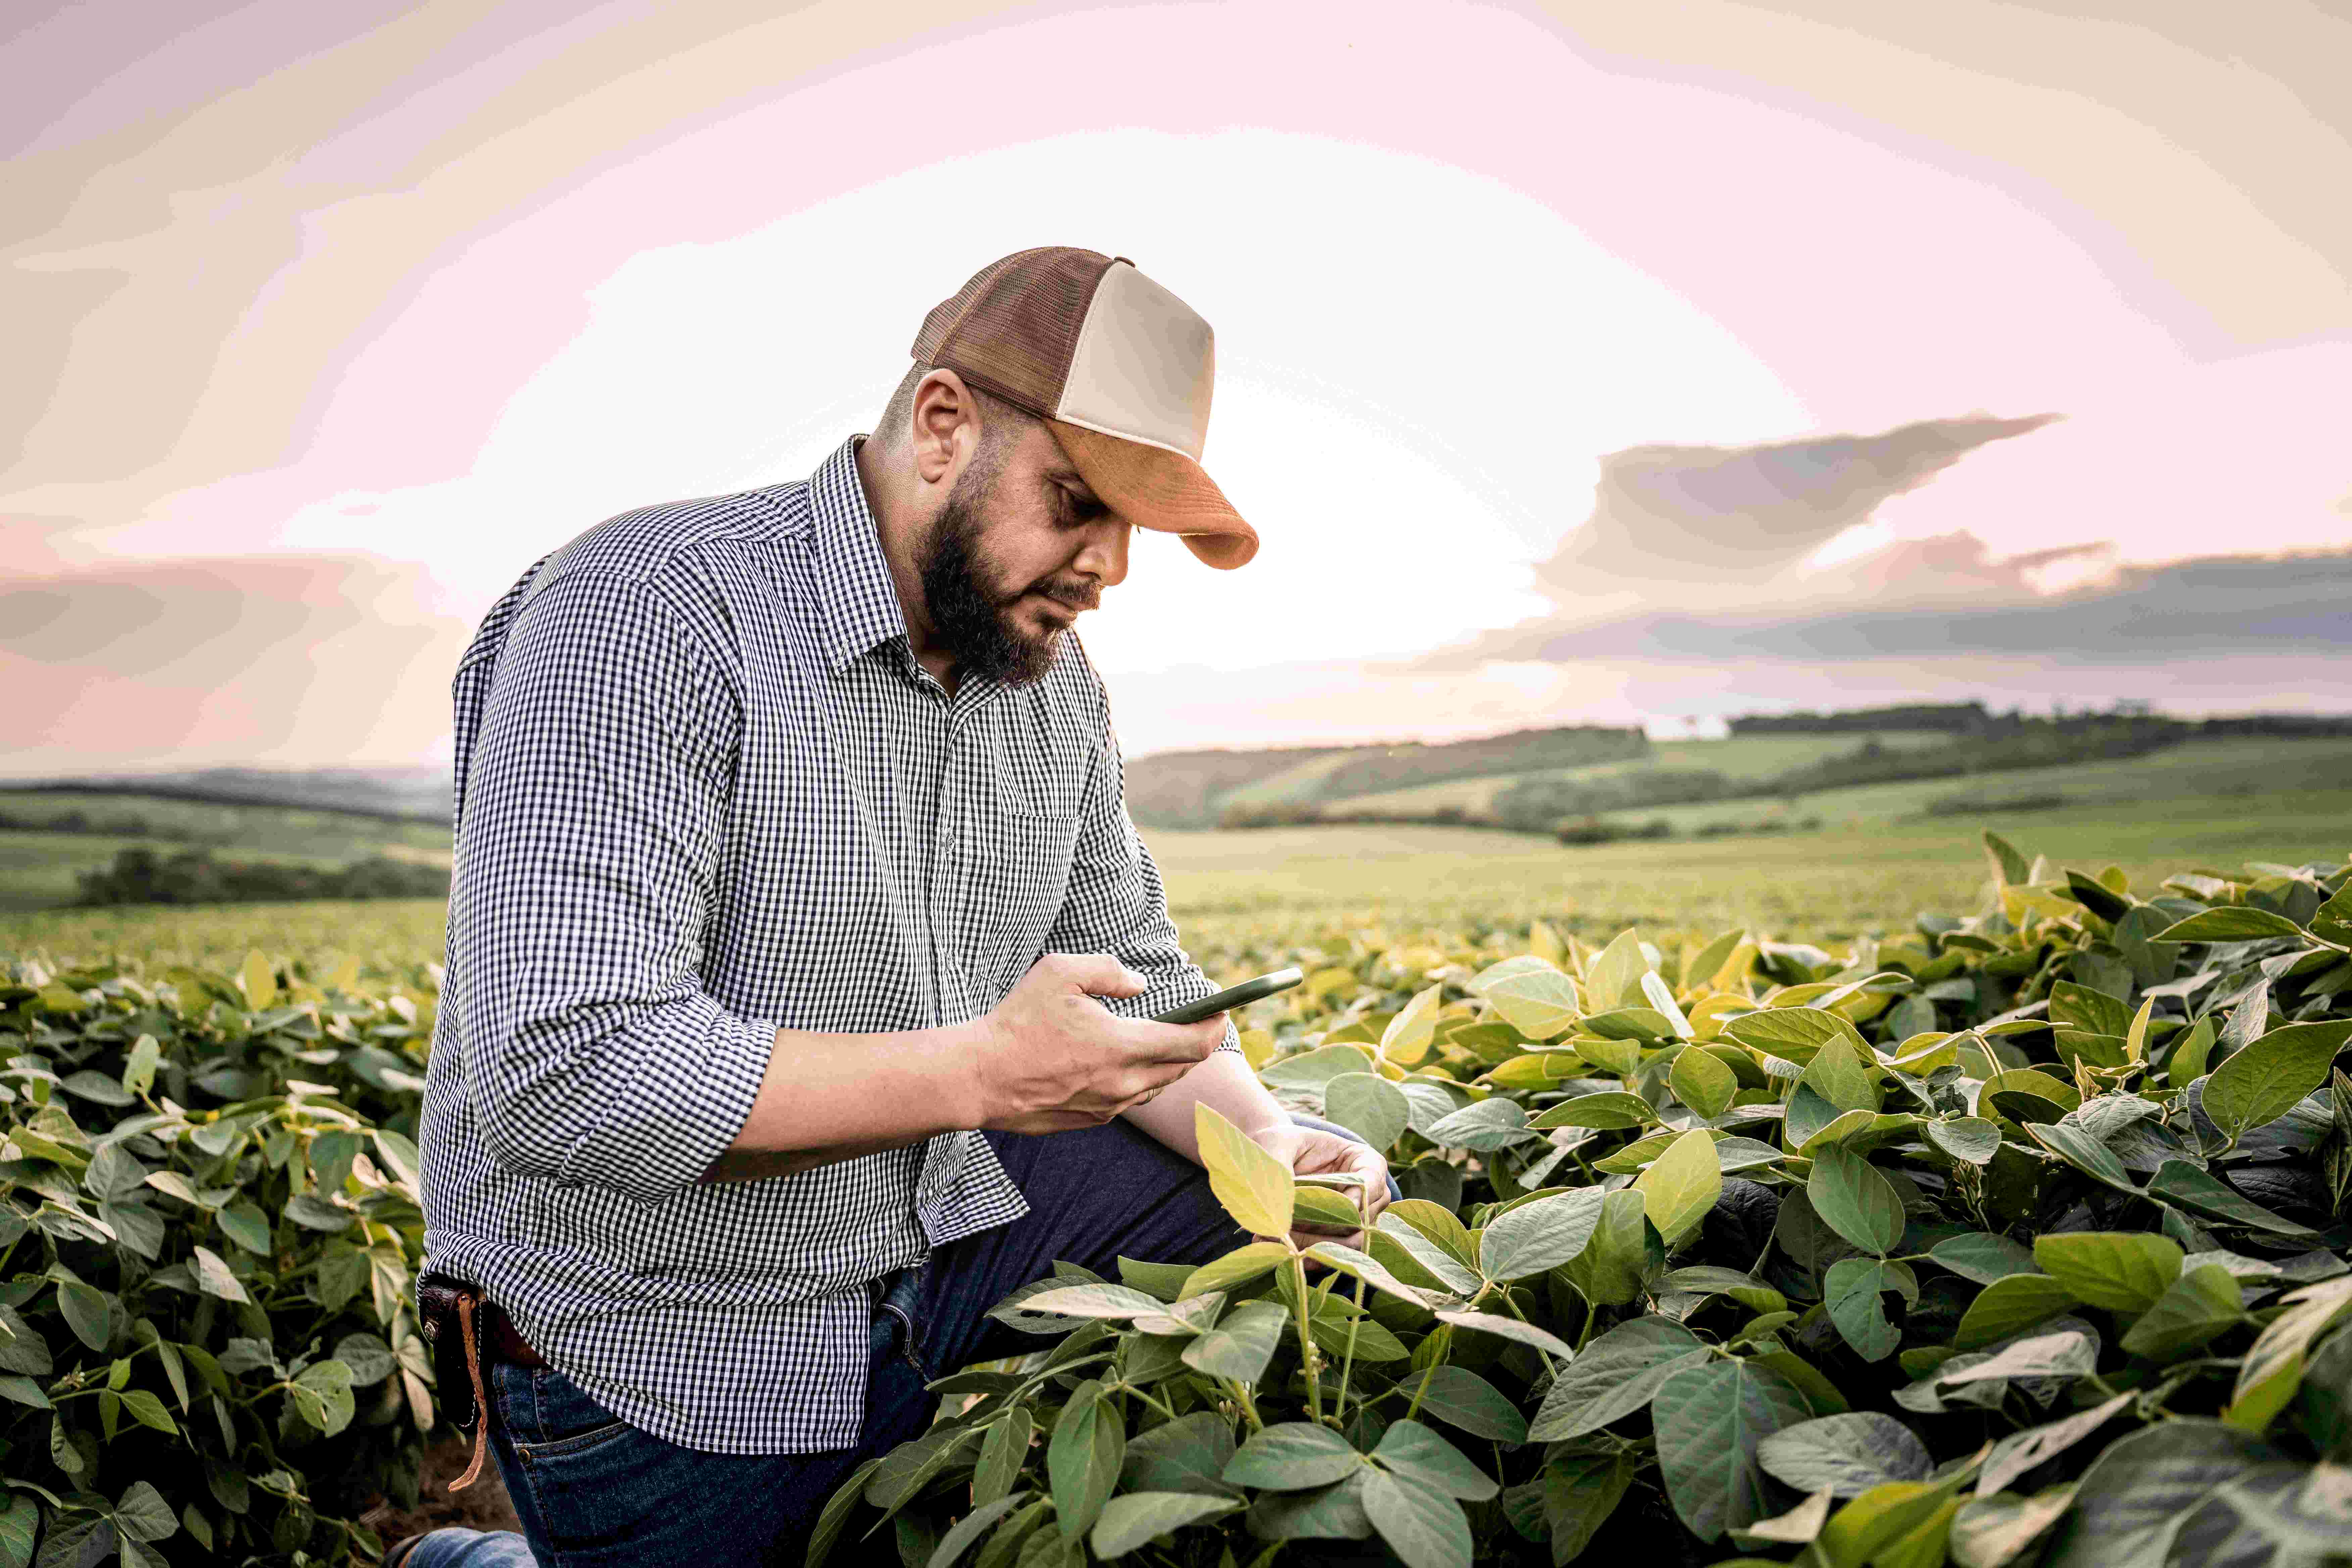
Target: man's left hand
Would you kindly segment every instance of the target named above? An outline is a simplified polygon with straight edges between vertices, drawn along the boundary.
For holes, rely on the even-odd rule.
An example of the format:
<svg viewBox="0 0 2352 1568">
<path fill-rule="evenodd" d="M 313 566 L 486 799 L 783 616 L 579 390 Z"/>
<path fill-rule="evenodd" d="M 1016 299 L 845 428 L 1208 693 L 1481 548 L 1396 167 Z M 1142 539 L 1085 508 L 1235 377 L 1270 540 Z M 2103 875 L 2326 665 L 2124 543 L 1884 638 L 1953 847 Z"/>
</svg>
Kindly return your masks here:
<svg viewBox="0 0 2352 1568">
<path fill-rule="evenodd" d="M 1362 1176 L 1364 1183 L 1360 1201 L 1367 1224 L 1376 1220 L 1389 1202 L 1387 1161 L 1370 1145 L 1325 1131 L 1284 1121 L 1252 1133 L 1253 1140 L 1299 1175 L 1345 1173 Z M 1362 1231 L 1343 1237 L 1323 1231 L 1292 1230 L 1289 1239 L 1302 1250 L 1318 1242 L 1337 1242 L 1360 1249 L 1366 1242 Z"/>
</svg>

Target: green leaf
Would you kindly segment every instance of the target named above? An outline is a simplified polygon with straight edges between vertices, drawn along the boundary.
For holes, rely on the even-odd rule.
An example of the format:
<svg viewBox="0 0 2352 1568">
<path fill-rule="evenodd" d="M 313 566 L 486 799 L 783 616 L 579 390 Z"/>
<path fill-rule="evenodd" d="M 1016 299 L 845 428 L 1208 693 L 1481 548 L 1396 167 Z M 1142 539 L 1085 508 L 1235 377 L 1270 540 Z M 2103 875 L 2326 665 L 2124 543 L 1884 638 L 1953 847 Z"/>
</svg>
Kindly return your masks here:
<svg viewBox="0 0 2352 1568">
<path fill-rule="evenodd" d="M 1202 1410 L 1141 1432 L 1129 1441 L 1120 1483 L 1131 1490 L 1188 1491 L 1221 1496 L 1229 1492 L 1222 1478 L 1223 1468 L 1236 1451 L 1233 1433 L 1223 1415 Z"/>
<path fill-rule="evenodd" d="M 1775 1479 L 1804 1493 L 1825 1489 L 1836 1499 L 1851 1499 L 1885 1482 L 1925 1480 L 1936 1466 L 1926 1446 L 1909 1426 L 1892 1416 L 1874 1412 L 1857 1412 L 1806 1420 L 1772 1434 L 1759 1446 L 1759 1463 Z"/>
<path fill-rule="evenodd" d="M 951 1568 L 966 1550 L 1002 1518 L 1027 1500 L 1029 1493 L 996 1496 L 984 1501 L 976 1500 L 974 1508 L 944 1535 L 928 1561 L 926 1568 Z"/>
<path fill-rule="evenodd" d="M 1178 1530 L 1237 1510 L 1244 1506 L 1239 1500 L 1183 1492 L 1140 1492 L 1112 1499 L 1105 1507 L 1089 1537 L 1089 1544 L 1097 1558 L 1117 1558 Z"/>
<path fill-rule="evenodd" d="M 206 1247 L 199 1246 L 192 1249 L 199 1288 L 203 1293 L 233 1301 L 248 1301 L 249 1298 L 239 1281 L 223 1260 Z"/>
<path fill-rule="evenodd" d="M 1479 1269 L 1486 1279 L 1509 1281 L 1541 1274 L 1578 1256 L 1589 1243 L 1598 1225 L 1605 1193 L 1599 1188 L 1584 1188 L 1516 1206 L 1488 1222 L 1479 1242 Z M 1714 1173 L 1715 1163 L 1710 1145 L 1706 1157 L 1708 1172 Z"/>
<path fill-rule="evenodd" d="M 2163 1237 L 2147 1233 L 2081 1231 L 2042 1236 L 2033 1243 L 2034 1262 L 2083 1303 L 2123 1313 L 2139 1313 L 2150 1309 L 2179 1275 L 2183 1254 L 2179 1246 Z"/>
<path fill-rule="evenodd" d="M 1780 1005 L 1732 1018 L 1724 1025 L 1724 1033 L 1738 1043 L 1800 1064 L 1807 1063 L 1832 1039 L 1852 1047 L 1857 1065 L 1868 1048 L 1853 1024 L 1843 1016 L 1823 1009 L 1801 1005 Z"/>
<path fill-rule="evenodd" d="M 0 1514 L 0 1568 L 24 1568 L 32 1561 L 40 1519 L 40 1506 L 30 1497 L 20 1493 L 10 1493 Z"/>
<path fill-rule="evenodd" d="M 1391 1148 L 1409 1125 L 1411 1105 L 1404 1093 L 1394 1085 L 1373 1072 L 1347 1072 L 1332 1079 L 1326 1086 L 1324 1116 L 1360 1135 L 1370 1146 L 1383 1152 Z"/>
<path fill-rule="evenodd" d="M 1550 1537 L 1554 1564 L 1575 1561 L 1616 1510 L 1640 1468 L 1633 1456 L 1622 1454 L 1570 1454 L 1555 1458 L 1546 1468 L 1541 1478 L 1544 1528 Z"/>
<path fill-rule="evenodd" d="M 2275 1028 L 2230 1056 L 2208 1079 L 2201 1095 L 2204 1111 L 2234 1141 L 2251 1129 L 2273 1122 L 2325 1083 L 2335 1055 L 2352 1034 L 2352 1019 L 2327 1022 L 2295 1024 Z"/>
<path fill-rule="evenodd" d="M 2003 1339 L 2075 1304 L 2070 1290 L 2054 1278 L 2039 1274 L 2019 1274 L 1998 1279 L 1982 1290 L 1964 1311 L 1954 1339 L 1960 1350 L 1974 1350 Z"/>
<path fill-rule="evenodd" d="M 1009 1499 L 1030 1451 L 1035 1420 L 1026 1405 L 1015 1405 L 991 1424 L 976 1463 L 973 1488 L 974 1504 L 990 1504 Z"/>
<path fill-rule="evenodd" d="M 1410 1064 L 1424 1056 L 1434 1035 L 1435 1018 L 1443 989 L 1442 982 L 1426 987 L 1415 994 L 1385 1026 L 1379 1047 L 1381 1057 L 1393 1062 Z"/>
<path fill-rule="evenodd" d="M 1437 1364 L 1405 1379 L 1395 1396 L 1409 1403 L 1418 1397 L 1422 1413 L 1473 1436 L 1516 1446 L 1526 1439 L 1528 1422 L 1510 1397 L 1476 1373 L 1460 1365 Z"/>
<path fill-rule="evenodd" d="M 1308 1249 L 1307 1255 L 1415 1306 L 1428 1306 L 1449 1299 L 1445 1295 L 1403 1281 L 1371 1257 L 1339 1243 L 1320 1242 Z"/>
<path fill-rule="evenodd" d="M 2128 1172 L 2109 1148 L 2087 1128 L 2071 1121 L 2046 1124 L 2035 1123 L 2025 1126 L 2028 1135 L 2089 1176 L 2111 1187 L 2135 1196 L 2143 1195 Z"/>
<path fill-rule="evenodd" d="M 247 1008 L 257 1012 L 269 1006 L 276 1001 L 278 991 L 273 964 L 257 950 L 248 952 L 239 973 Z"/>
<path fill-rule="evenodd" d="M 1603 1013 L 1626 1005 L 1639 1005 L 1643 1000 L 1639 979 L 1652 968 L 1635 931 L 1630 928 L 1619 933 L 1586 967 L 1586 997 L 1592 1012 Z"/>
<path fill-rule="evenodd" d="M 1573 1349 L 1548 1331 L 1516 1319 L 1475 1311 L 1441 1309 L 1434 1313 L 1439 1321 L 1496 1335 L 1566 1359 L 1574 1355 Z"/>
<path fill-rule="evenodd" d="M 356 1222 L 358 1215 L 352 1211 L 339 1206 L 314 1194 L 297 1194 L 288 1201 L 282 1212 L 288 1220 L 304 1228 L 331 1233 L 347 1229 Z"/>
<path fill-rule="evenodd" d="M 1408 1477 L 1375 1469 L 1367 1473 L 1357 1489 L 1361 1507 L 1381 1537 L 1409 1568 L 1470 1568 L 1475 1545 L 1467 1520 L 1455 1499 Z"/>
<path fill-rule="evenodd" d="M 121 1395 L 124 1410 L 141 1424 L 175 1436 L 180 1429 L 158 1396 L 147 1390 L 125 1390 Z"/>
<path fill-rule="evenodd" d="M 1730 1106 L 1739 1087 L 1738 1076 L 1730 1067 L 1701 1047 L 1686 1047 L 1676 1055 L 1667 1080 L 1676 1096 L 1698 1116 L 1710 1121 L 1723 1114 Z"/>
<path fill-rule="evenodd" d="M 2222 1264 L 2205 1264 L 2184 1271 L 2121 1339 L 2126 1352 L 2167 1362 L 2202 1345 L 2237 1323 L 2244 1315 L 2242 1289 Z"/>
<path fill-rule="evenodd" d="M 1048 1445 L 1046 1465 L 1056 1518 L 1066 1533 L 1074 1537 L 1091 1528 L 1114 1488 L 1124 1457 L 1124 1429 L 1118 1409 L 1103 1398 L 1103 1384 L 1091 1379 L 1075 1392 L 1056 1421 Z"/>
<path fill-rule="evenodd" d="M 1901 1332 L 1886 1316 L 1882 1297 L 1885 1290 L 1899 1290 L 1909 1300 L 1916 1300 L 1917 1286 L 1911 1270 L 1902 1263 L 1873 1258 L 1848 1258 L 1832 1264 L 1825 1278 L 1824 1305 L 1840 1333 L 1864 1361 L 1878 1361 L 1894 1352 L 1900 1343 Z"/>
<path fill-rule="evenodd" d="M 1124 1286 L 1103 1283 L 1060 1286 L 1024 1299 L 1021 1304 L 1025 1310 L 1088 1319 L 1127 1321 L 1141 1316 L 1164 1314 L 1168 1303 Z"/>
<path fill-rule="evenodd" d="M 1746 1525 L 1770 1511 L 1764 1473 L 1757 1457 L 1762 1442 L 1776 1432 L 1808 1419 L 1810 1413 L 1796 1387 L 1778 1373 L 1739 1359 L 1713 1359 L 1677 1372 L 1661 1385 L 1653 1403 L 1658 1459 L 1670 1501 L 1685 1528 L 1704 1542 L 1714 1542 L 1728 1529 Z"/>
<path fill-rule="evenodd" d="M 2251 907 L 2229 906 L 2195 914 L 2160 931 L 2150 940 L 2169 942 L 2229 942 L 2305 934 L 2304 928 L 2284 916 Z"/>
<path fill-rule="evenodd" d="M 1530 1441 L 1559 1441 L 1593 1432 L 1648 1405 L 1665 1380 L 1677 1372 L 1709 1360 L 1712 1354 L 1696 1334 L 1675 1321 L 1653 1314 L 1622 1323 L 1595 1338 L 1571 1363 L 1560 1369 L 1528 1432 Z"/>
<path fill-rule="evenodd" d="M 1195 1131 L 1202 1162 L 1207 1170 L 1213 1193 L 1239 1226 L 1255 1236 L 1280 1238 L 1292 1227 L 1294 1175 L 1289 1167 L 1202 1100 L 1195 1104 Z"/>
<path fill-rule="evenodd" d="M 1268 1273 L 1284 1263 L 1289 1256 L 1287 1246 L 1278 1241 L 1254 1241 L 1193 1269 L 1183 1281 L 1182 1296 L 1187 1299 L 1211 1291 L 1227 1289 Z"/>
<path fill-rule="evenodd" d="M 1927 1141 L 1951 1158 L 1979 1166 L 1990 1163 L 2001 1144 L 1999 1128 L 1990 1121 L 1971 1116 L 1928 1121 L 1924 1129 Z"/>
<path fill-rule="evenodd" d="M 134 1541 L 148 1542 L 164 1540 L 177 1531 L 180 1521 L 156 1488 L 145 1480 L 133 1481 L 115 1505 L 112 1516 L 119 1531 Z M 163 1430 L 173 1430 L 167 1425 Z"/>
<path fill-rule="evenodd" d="M 1863 1157 L 1840 1145 L 1831 1145 L 1815 1153 L 1813 1167 L 1807 1184 L 1807 1196 L 1818 1216 L 1848 1243 L 1881 1256 L 1895 1249 L 1905 1229 L 1902 1198 L 1891 1182 Z"/>
<path fill-rule="evenodd" d="M 1388 1426 L 1374 1451 L 1373 1458 L 1387 1468 L 1449 1496 L 1466 1500 L 1481 1500 L 1495 1497 L 1500 1485 L 1440 1434 L 1414 1420 L 1400 1419 Z"/>
<path fill-rule="evenodd" d="M 2193 1214 L 2209 1224 L 2216 1220 L 2314 1244 L 2323 1240 L 2319 1234 L 2289 1220 L 2253 1202 L 2200 1167 L 2181 1159 L 2166 1159 L 2148 1184 L 2147 1195 Z"/>
<path fill-rule="evenodd" d="M 2031 881 L 2031 871 L 2027 861 L 2006 839 L 1986 828 L 1982 833 L 1982 839 L 1996 884 L 2000 886 L 2023 885 Z"/>
<path fill-rule="evenodd" d="M 2005 1492 L 1978 1497 L 1963 1504 L 1951 1521 L 1949 1543 L 1950 1560 L 1965 1568 L 2000 1568 L 2024 1552 L 2031 1544 L 2062 1517 L 2071 1504 L 2074 1488 L 2070 1485 L 2053 1488 L 2025 1500 Z"/>
<path fill-rule="evenodd" d="M 862 1500 L 867 1483 L 882 1464 L 881 1457 L 863 1460 L 828 1498 L 811 1533 L 804 1559 L 804 1568 L 820 1568 L 855 1509 Z"/>
<path fill-rule="evenodd" d="M 1251 1503 L 1245 1521 L 1252 1536 L 1276 1542 L 1296 1539 L 1367 1539 L 1374 1529 L 1360 1502 L 1363 1485 L 1376 1474 L 1368 1467 L 1334 1486 L 1305 1492 L 1264 1494 Z"/>
<path fill-rule="evenodd" d="M 1572 980 L 1554 965 L 1537 956 L 1522 955 L 1496 963 L 1471 979 L 1466 989 L 1486 1000 L 1496 1015 L 1531 1040 L 1549 1040 L 1566 1032 L 1580 1017 L 1580 1001 Z"/>
<path fill-rule="evenodd" d="M 1646 1215 L 1671 1250 L 1696 1231 L 1721 1194 L 1722 1179 L 1712 1137 L 1707 1131 L 1696 1129 L 1680 1135 L 1633 1184 L 1633 1189 L 1644 1194 Z"/>
<path fill-rule="evenodd" d="M 77 1338 L 92 1351 L 104 1352 L 111 1335 L 112 1319 L 110 1299 L 104 1292 L 86 1284 L 68 1281 L 58 1284 L 57 1296 L 62 1316 Z"/>
<path fill-rule="evenodd" d="M 1653 1247 L 1658 1249 L 1657 1262 L 1663 1264 L 1663 1249 L 1646 1215 L 1646 1195 L 1629 1188 L 1609 1192 L 1602 1205 L 1600 1222 L 1586 1250 L 1564 1268 L 1570 1280 L 1590 1303 L 1617 1305 L 1632 1303 L 1641 1293 L 1651 1270 Z"/>
<path fill-rule="evenodd" d="M 1859 1047 L 1842 1031 L 1825 1039 L 1798 1080 L 1841 1111 L 1875 1111 L 1879 1109 L 1878 1094 L 1864 1066 L 1866 1047 Z"/>
<path fill-rule="evenodd" d="M 1213 1329 L 1186 1344 L 1181 1355 L 1185 1364 L 1204 1373 L 1254 1384 L 1264 1373 L 1284 1331 L 1287 1315 L 1280 1304 L 1261 1300 L 1243 1303 L 1230 1310 Z"/>
<path fill-rule="evenodd" d="M 289 1384 L 289 1394 L 304 1419 L 328 1436 L 334 1436 L 352 1421 L 355 1409 L 351 1369 L 341 1362 L 330 1359 L 306 1367 Z"/>
<path fill-rule="evenodd" d="M 1622 1130 L 1642 1127 L 1656 1121 L 1656 1110 L 1638 1095 L 1620 1090 L 1604 1090 L 1576 1096 L 1549 1108 L 1528 1122 L 1528 1128 L 1540 1131 L 1563 1127 L 1585 1127 L 1606 1131 Z"/>
<path fill-rule="evenodd" d="M 156 1070 L 162 1059 L 160 1045 L 152 1035 L 142 1034 L 127 1055 L 121 1082 L 125 1090 L 135 1096 L 145 1093 L 152 1088 Z"/>
<path fill-rule="evenodd" d="M 2012 1434 L 2001 1439 L 1988 1457 L 1976 1484 L 1977 1494 L 1982 1498 L 2002 1489 L 2035 1468 L 2085 1437 L 2132 1402 L 2133 1395 L 2127 1392 L 2063 1420 Z"/>
<path fill-rule="evenodd" d="M 1229 1484 L 1277 1491 L 1300 1490 L 1331 1484 L 1353 1473 L 1364 1460 L 1342 1435 L 1326 1426 L 1302 1422 L 1275 1424 L 1254 1435 L 1236 1450 L 1223 1467 L 1222 1479 Z"/>
<path fill-rule="evenodd" d="M 1393 1204 L 1384 1210 L 1375 1223 L 1375 1237 L 1384 1237 L 1396 1243 L 1412 1261 L 1445 1288 L 1465 1296 L 1476 1292 L 1480 1285 L 1480 1275 L 1459 1254 L 1433 1238 L 1396 1211 L 1404 1205 Z"/>
<path fill-rule="evenodd" d="M 2286 1458 L 2284 1451 L 2246 1433 L 2210 1420 L 2180 1416 L 2125 1436 L 2100 1452 L 2074 1487 L 2073 1504 L 2042 1560 L 2045 1568 L 2133 1568 L 2171 1561 L 2170 1551 L 2181 1517 L 2202 1508 L 2218 1490 L 2263 1465 Z M 2266 1545 L 2262 1554 L 2242 1561 L 2267 1562 L 2271 1554 Z"/>
<path fill-rule="evenodd" d="M 2033 1255 L 2027 1247 L 2007 1237 L 1985 1232 L 1971 1232 L 1941 1240 L 1931 1248 L 1928 1256 L 1934 1262 L 1977 1283 L 1986 1285 L 2012 1275 L 2035 1272 Z"/>
<path fill-rule="evenodd" d="M 2306 1353 L 2312 1342 L 2352 1304 L 2352 1274 L 2303 1288 L 2284 1297 L 2286 1308 L 2265 1327 L 2242 1361 L 2231 1404 L 2223 1413 L 2223 1420 L 2232 1426 L 2258 1436 L 2293 1396 L 2302 1379 Z"/>
<path fill-rule="evenodd" d="M 249 1253 L 265 1257 L 271 1252 L 271 1228 L 266 1216 L 258 1207 L 247 1199 L 241 1198 L 217 1213 L 215 1219 L 223 1234 L 231 1241 Z"/>
</svg>

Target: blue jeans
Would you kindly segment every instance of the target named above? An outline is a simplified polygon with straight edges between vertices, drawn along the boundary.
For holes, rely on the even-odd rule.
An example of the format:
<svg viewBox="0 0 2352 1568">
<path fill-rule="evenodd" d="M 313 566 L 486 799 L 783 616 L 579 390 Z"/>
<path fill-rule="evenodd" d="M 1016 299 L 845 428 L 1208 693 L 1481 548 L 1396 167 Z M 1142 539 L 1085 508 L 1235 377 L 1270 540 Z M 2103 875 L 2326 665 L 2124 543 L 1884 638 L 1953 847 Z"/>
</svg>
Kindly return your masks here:
<svg viewBox="0 0 2352 1568">
<path fill-rule="evenodd" d="M 663 1564 L 801 1563 L 818 1510 L 856 1465 L 922 1433 L 937 1404 L 923 1384 L 971 1363 L 1022 1353 L 1048 1342 L 988 1320 L 986 1311 L 1021 1285 L 1048 1275 L 1064 1259 L 1116 1280 L 1118 1257 L 1198 1265 L 1248 1241 L 1213 1197 L 1202 1169 L 1121 1121 L 1102 1127 L 1045 1136 L 983 1133 L 1031 1207 L 1023 1219 L 955 1241 L 887 1281 L 872 1321 L 865 1426 L 855 1447 L 783 1455 L 710 1454 L 666 1442 L 614 1416 L 558 1371 L 499 1363 L 488 1368 L 490 1447 L 525 1532 L 436 1530 L 414 1547 L 403 1568 L 654 1568 Z M 843 1542 L 842 1562 L 869 1561 L 875 1553 Z M 1334 1124 L 1301 1115 L 1297 1121 L 1355 1137 Z"/>
</svg>

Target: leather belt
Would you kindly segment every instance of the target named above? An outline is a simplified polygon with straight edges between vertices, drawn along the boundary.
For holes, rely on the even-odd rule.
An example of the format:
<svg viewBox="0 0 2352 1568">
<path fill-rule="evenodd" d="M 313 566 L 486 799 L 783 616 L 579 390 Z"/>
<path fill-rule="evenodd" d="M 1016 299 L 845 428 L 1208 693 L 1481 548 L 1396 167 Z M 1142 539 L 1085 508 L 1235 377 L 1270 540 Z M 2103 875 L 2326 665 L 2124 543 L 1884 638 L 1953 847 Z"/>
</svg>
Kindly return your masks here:
<svg viewBox="0 0 2352 1568">
<path fill-rule="evenodd" d="M 446 1409 L 455 1412 L 460 1393 L 470 1399 L 470 1421 L 453 1417 L 454 1426 L 473 1426 L 472 1454 L 465 1472 L 448 1486 L 452 1493 L 471 1485 L 480 1473 L 487 1453 L 488 1394 L 481 1366 L 487 1362 L 505 1361 L 533 1369 L 549 1365 L 514 1326 L 509 1317 L 473 1283 L 435 1273 L 420 1280 L 418 1296 L 423 1330 L 435 1347 L 437 1391 Z"/>
</svg>

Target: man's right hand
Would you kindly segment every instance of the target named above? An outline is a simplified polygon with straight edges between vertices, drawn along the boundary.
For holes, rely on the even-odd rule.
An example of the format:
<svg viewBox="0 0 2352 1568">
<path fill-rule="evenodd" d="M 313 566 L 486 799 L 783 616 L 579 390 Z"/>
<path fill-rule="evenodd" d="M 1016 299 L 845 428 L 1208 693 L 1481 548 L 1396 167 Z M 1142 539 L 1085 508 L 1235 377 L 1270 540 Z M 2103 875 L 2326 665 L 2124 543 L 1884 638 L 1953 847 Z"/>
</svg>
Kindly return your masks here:
<svg viewBox="0 0 2352 1568">
<path fill-rule="evenodd" d="M 1113 1014 L 1097 998 L 1138 995 L 1149 983 L 1111 955 L 1048 953 L 1042 957 L 993 1010 L 978 1022 L 978 1042 L 972 1067 L 979 1094 L 981 1128 L 1034 1135 L 1101 1125 L 1177 1080 L 1213 1052 L 1223 1037 L 1228 1016 L 1222 1012 L 1195 1023 L 1176 1026 Z"/>
</svg>

